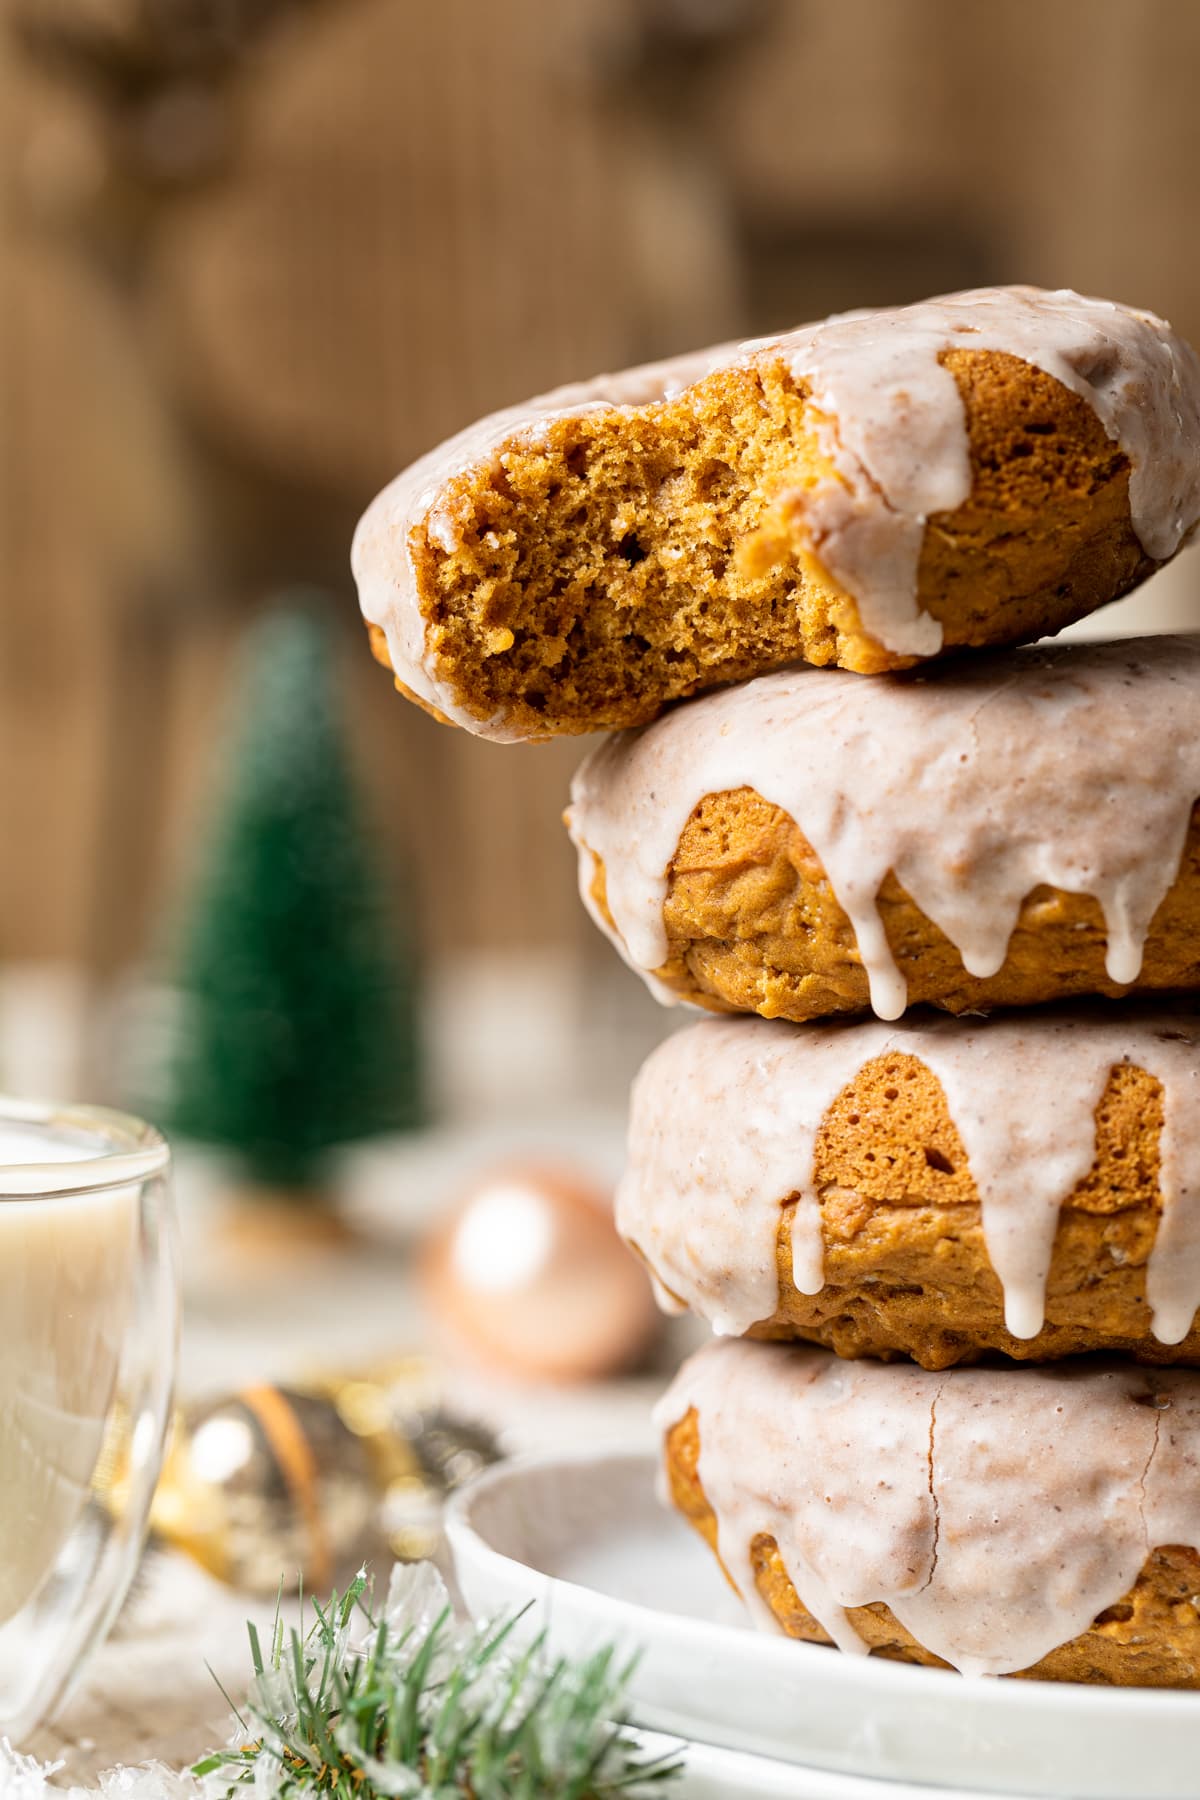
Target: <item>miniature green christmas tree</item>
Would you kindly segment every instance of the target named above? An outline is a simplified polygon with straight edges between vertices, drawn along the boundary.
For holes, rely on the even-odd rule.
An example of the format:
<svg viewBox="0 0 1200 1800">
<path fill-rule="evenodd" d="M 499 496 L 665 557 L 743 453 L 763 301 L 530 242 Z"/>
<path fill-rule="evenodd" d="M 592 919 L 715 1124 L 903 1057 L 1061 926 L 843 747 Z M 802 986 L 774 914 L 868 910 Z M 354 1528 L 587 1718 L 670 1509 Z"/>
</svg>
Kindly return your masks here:
<svg viewBox="0 0 1200 1800">
<path fill-rule="evenodd" d="M 234 735 L 214 828 L 187 919 L 178 980 L 179 1004 L 167 1094 L 160 1113 L 166 1130 L 236 1152 L 249 1183 L 303 1197 L 320 1195 L 326 1158 L 337 1145 L 418 1123 L 421 1111 L 415 984 L 394 907 L 388 909 L 360 815 L 339 713 L 334 636 L 328 616 L 314 597 L 278 604 L 250 629 L 237 684 Z"/>
</svg>

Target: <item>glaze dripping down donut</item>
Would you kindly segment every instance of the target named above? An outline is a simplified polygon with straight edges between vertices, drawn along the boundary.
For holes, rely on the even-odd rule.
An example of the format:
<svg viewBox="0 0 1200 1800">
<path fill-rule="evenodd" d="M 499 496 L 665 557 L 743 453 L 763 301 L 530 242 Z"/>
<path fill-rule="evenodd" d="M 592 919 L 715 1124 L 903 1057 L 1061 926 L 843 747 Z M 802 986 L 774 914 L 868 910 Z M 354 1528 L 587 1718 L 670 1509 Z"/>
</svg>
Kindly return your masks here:
<svg viewBox="0 0 1200 1800">
<path fill-rule="evenodd" d="M 654 1274 L 664 1295 L 709 1321 L 718 1333 L 808 1337 L 856 1353 L 907 1353 L 936 1367 L 993 1349 L 1044 1360 L 1067 1351 L 1128 1350 L 1162 1361 L 1187 1338 L 1187 1360 L 1200 1358 L 1193 1320 L 1200 1301 L 1200 1140 L 1194 1114 L 1200 1090 L 1200 1023 L 1183 1015 L 1108 1008 L 950 1019 L 798 1026 L 747 1019 L 704 1022 L 672 1036 L 650 1056 L 633 1086 L 627 1164 L 616 1199 L 617 1226 Z M 1049 1322 L 1046 1289 L 1064 1216 L 1072 1239 L 1058 1248 L 1075 1278 L 1056 1280 Z M 1097 1117 L 1117 1075 L 1129 1095 L 1102 1139 Z"/>
<path fill-rule="evenodd" d="M 894 1021 L 914 997 L 959 1010 L 976 1005 L 1038 1001 L 1138 985 L 1154 917 L 1176 881 L 1200 788 L 1200 638 L 1159 637 L 1117 643 L 1033 648 L 963 660 L 938 672 L 871 683 L 838 671 L 789 670 L 705 697 L 643 729 L 610 738 L 587 759 L 574 781 L 567 823 L 580 854 L 581 891 L 594 919 L 664 999 L 697 999 L 801 1019 L 871 1006 L 879 1017 Z M 735 813 L 744 796 L 781 811 L 819 866 L 804 893 L 779 897 L 779 870 L 768 868 L 761 900 L 749 881 L 760 853 L 751 838 L 730 861 L 726 941 L 704 920 L 689 928 L 686 894 L 676 917 L 682 942 L 673 945 L 664 912 L 688 821 L 712 796 L 730 796 Z M 1104 919 L 1103 958 L 1082 964 L 1071 986 L 1057 985 L 1087 917 L 1076 909 L 1046 967 L 1009 973 L 1010 939 L 1038 890 L 1096 901 Z M 881 901 L 891 881 L 901 889 L 900 924 L 913 939 L 913 910 L 956 950 L 966 977 L 949 996 L 925 978 L 922 955 L 889 937 Z M 789 935 L 790 983 L 745 975 L 757 939 Z M 1150 985 L 1200 986 L 1193 933 L 1171 946 L 1175 959 Z M 827 969 L 819 962 L 824 888 L 837 903 Z M 703 872 L 720 863 L 720 818 L 696 859 Z M 736 975 L 744 985 L 727 992 L 721 981 Z"/>
<path fill-rule="evenodd" d="M 941 1661 L 965 1673 L 1200 1686 L 1200 1629 L 1189 1601 L 1200 1567 L 1200 1372 L 1114 1365 L 929 1371 L 898 1364 L 845 1363 L 823 1351 L 726 1340 L 707 1346 L 685 1364 L 654 1415 L 665 1438 L 667 1495 L 709 1539 L 758 1625 L 863 1654 L 872 1647 L 914 1661 Z"/>
</svg>

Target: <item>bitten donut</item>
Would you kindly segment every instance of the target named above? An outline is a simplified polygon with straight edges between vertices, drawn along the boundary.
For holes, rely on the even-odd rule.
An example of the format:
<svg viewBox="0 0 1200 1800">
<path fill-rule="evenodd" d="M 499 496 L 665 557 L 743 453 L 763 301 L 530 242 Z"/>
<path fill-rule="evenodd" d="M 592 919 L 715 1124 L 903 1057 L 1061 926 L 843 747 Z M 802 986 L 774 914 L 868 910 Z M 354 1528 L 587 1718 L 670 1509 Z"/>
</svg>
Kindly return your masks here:
<svg viewBox="0 0 1200 1800">
<path fill-rule="evenodd" d="M 1121 1366 L 954 1370 L 938 1375 L 900 1364 L 845 1363 L 819 1350 L 742 1342 L 711 1344 L 685 1364 L 659 1408 L 668 1499 L 709 1542 L 758 1624 L 806 1641 L 972 1673 L 1120 1685 L 1196 1688 L 1200 1679 L 1200 1373 Z"/>
<path fill-rule="evenodd" d="M 1088 1351 L 1122 1351 L 1149 1362 L 1200 1363 L 1200 1020 L 1113 1008 L 965 1020 L 796 1026 L 745 1019 L 704 1022 L 672 1036 L 650 1057 L 634 1084 L 627 1165 L 615 1198 L 618 1228 L 648 1266 L 667 1310 L 691 1309 L 723 1334 L 809 1339 L 848 1357 L 909 1355 L 930 1370 L 976 1360 L 988 1350 L 1037 1361 Z"/>
<path fill-rule="evenodd" d="M 628 726 L 652 719 L 668 701 L 800 659 L 867 672 L 901 668 L 955 646 L 1009 643 L 1050 633 L 1126 592 L 1172 555 L 1200 517 L 1200 361 L 1155 316 L 1072 294 L 1018 287 L 972 291 L 893 311 L 847 314 L 775 339 L 712 350 L 562 389 L 484 420 L 415 463 L 375 500 L 358 527 L 352 561 L 373 646 L 401 690 L 437 716 L 489 738 L 509 741 Z"/>
<path fill-rule="evenodd" d="M 836 671 L 788 670 L 693 701 L 645 728 L 606 740 L 576 775 L 567 820 L 580 854 L 581 892 L 595 920 L 662 998 L 801 1021 L 868 1009 L 889 1020 L 921 1001 L 955 1012 L 1097 994 L 1200 987 L 1200 669 L 1200 637 L 1019 650 L 964 659 L 928 678 L 913 673 L 877 683 Z"/>
</svg>

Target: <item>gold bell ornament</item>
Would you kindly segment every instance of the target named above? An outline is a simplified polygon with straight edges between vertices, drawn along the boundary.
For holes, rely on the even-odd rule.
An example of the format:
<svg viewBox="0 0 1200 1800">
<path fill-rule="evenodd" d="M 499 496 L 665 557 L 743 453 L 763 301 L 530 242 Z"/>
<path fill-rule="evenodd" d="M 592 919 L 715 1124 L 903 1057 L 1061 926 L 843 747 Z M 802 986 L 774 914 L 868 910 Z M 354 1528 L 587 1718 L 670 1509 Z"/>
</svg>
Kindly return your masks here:
<svg viewBox="0 0 1200 1800">
<path fill-rule="evenodd" d="M 444 1408 L 431 1364 L 411 1356 L 363 1373 L 324 1375 L 294 1386 L 257 1385 L 180 1410 L 150 1517 L 156 1538 L 187 1554 L 218 1579 L 250 1592 L 270 1593 L 299 1576 L 311 1591 L 327 1590 L 366 1558 L 385 1550 L 403 1561 L 430 1557 L 440 1545 L 444 1502 L 452 1491 L 502 1455 L 491 1431 Z"/>
</svg>

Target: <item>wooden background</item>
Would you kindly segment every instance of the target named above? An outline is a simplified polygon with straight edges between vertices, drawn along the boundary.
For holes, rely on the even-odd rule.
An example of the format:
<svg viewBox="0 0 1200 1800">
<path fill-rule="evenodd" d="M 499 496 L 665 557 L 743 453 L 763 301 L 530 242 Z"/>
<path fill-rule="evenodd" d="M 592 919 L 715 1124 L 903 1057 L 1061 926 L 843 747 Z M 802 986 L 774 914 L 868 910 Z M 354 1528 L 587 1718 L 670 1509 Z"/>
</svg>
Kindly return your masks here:
<svg viewBox="0 0 1200 1800">
<path fill-rule="evenodd" d="M 828 310 L 1000 278 L 1075 286 L 1153 307 L 1200 336 L 1196 171 L 1200 164 L 1200 6 L 1179 0 L 1003 0 L 987 7 L 944 0 L 614 0 L 332 0 L 267 37 L 235 90 L 227 174 L 160 206 L 133 285 L 109 278 L 80 244 L 97 174 L 94 116 L 0 37 L 0 842 L 0 960 L 61 962 L 108 978 L 152 951 L 197 841 L 230 650 L 258 599 L 281 581 L 319 579 L 341 592 L 347 696 L 374 815 L 395 866 L 412 869 L 434 961 L 552 950 L 598 983 L 612 968 L 581 916 L 558 816 L 579 745 L 497 750 L 437 727 L 393 696 L 361 644 L 343 559 L 356 512 L 403 462 L 477 413 L 566 378 L 740 331 L 762 331 Z"/>
</svg>

